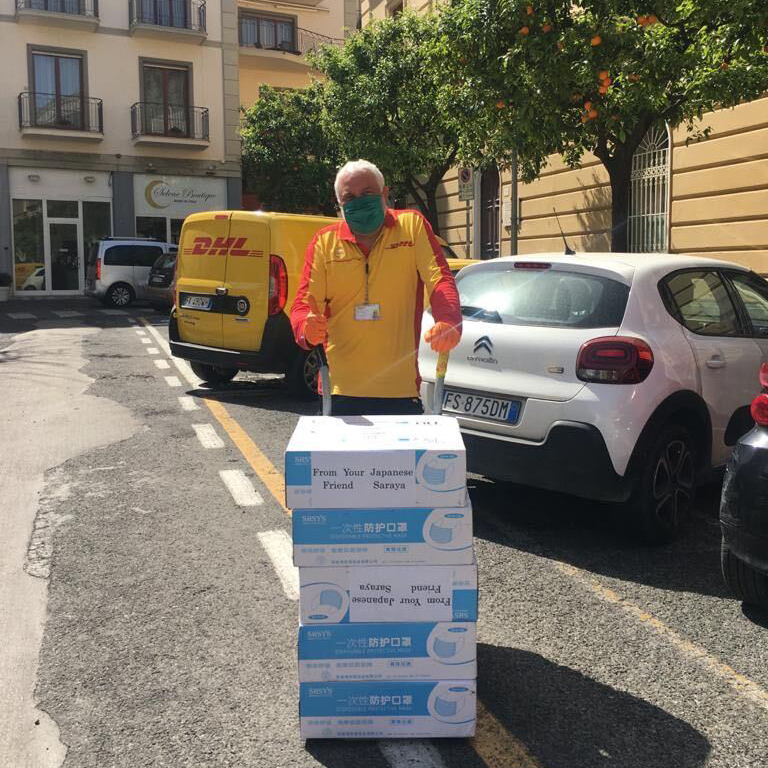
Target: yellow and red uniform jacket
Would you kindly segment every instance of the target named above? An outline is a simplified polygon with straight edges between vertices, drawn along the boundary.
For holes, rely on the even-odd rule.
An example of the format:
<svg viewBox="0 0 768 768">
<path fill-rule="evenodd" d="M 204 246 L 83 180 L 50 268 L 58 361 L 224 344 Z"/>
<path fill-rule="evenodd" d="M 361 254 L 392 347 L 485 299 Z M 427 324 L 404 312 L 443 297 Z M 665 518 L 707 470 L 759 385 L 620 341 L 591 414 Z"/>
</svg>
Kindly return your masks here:
<svg viewBox="0 0 768 768">
<path fill-rule="evenodd" d="M 387 209 L 383 227 L 372 249 L 367 254 L 343 219 L 319 231 L 308 246 L 303 274 L 291 312 L 291 322 L 297 344 L 308 349 L 302 334 L 309 310 L 306 296 L 311 293 L 328 318 L 328 340 L 326 348 L 333 394 L 362 397 L 417 397 L 420 383 L 417 362 L 425 286 L 434 318 L 461 329 L 461 309 L 455 282 L 428 222 L 416 211 Z M 366 260 L 368 265 L 368 303 L 380 305 L 379 320 L 355 320 L 355 306 L 365 304 Z"/>
</svg>

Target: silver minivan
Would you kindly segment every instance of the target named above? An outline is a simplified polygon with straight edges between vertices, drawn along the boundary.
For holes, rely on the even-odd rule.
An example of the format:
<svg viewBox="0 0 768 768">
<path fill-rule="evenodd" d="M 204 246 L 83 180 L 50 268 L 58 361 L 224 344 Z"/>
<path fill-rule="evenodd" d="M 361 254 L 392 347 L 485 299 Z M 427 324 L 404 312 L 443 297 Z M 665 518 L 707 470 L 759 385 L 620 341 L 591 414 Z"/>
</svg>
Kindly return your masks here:
<svg viewBox="0 0 768 768">
<path fill-rule="evenodd" d="M 147 298 L 146 288 L 151 267 L 159 257 L 168 254 L 176 254 L 178 245 L 145 238 L 111 237 L 93 243 L 89 252 L 85 294 L 99 299 L 106 304 L 116 307 L 126 307 L 137 299 Z"/>
</svg>

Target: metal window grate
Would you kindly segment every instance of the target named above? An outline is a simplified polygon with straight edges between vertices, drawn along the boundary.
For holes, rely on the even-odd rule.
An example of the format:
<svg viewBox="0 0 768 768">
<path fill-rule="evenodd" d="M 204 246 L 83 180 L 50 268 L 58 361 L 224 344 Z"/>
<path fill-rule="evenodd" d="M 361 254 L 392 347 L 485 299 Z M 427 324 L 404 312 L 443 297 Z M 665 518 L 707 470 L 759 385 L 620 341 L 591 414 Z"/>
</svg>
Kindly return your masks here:
<svg viewBox="0 0 768 768">
<path fill-rule="evenodd" d="M 652 127 L 641 142 L 633 157 L 631 173 L 628 230 L 629 252 L 663 252 L 668 249 L 669 185 L 669 153 L 670 147 L 668 130 L 665 126 L 661 128 Z"/>
</svg>

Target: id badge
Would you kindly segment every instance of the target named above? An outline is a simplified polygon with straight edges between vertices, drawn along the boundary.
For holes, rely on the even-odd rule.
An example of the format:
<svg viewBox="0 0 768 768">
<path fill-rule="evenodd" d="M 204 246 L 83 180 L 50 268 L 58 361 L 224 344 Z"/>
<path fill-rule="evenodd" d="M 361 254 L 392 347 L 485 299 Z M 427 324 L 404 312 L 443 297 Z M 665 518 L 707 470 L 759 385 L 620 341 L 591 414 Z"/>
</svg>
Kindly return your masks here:
<svg viewBox="0 0 768 768">
<path fill-rule="evenodd" d="M 373 304 L 359 304 L 355 306 L 355 321 L 375 321 L 380 319 L 380 305 L 377 303 Z"/>
</svg>

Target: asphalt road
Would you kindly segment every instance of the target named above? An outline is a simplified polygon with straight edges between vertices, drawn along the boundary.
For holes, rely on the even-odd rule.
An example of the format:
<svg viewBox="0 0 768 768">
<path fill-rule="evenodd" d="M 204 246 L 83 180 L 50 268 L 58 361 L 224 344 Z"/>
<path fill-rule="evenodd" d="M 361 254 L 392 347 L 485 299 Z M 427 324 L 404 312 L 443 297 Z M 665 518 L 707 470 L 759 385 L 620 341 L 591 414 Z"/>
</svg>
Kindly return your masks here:
<svg viewBox="0 0 768 768">
<path fill-rule="evenodd" d="M 302 741 L 298 738 L 295 657 L 296 612 L 294 573 L 285 565 L 290 519 L 271 491 L 279 484 L 283 449 L 299 416 L 316 408 L 290 399 L 279 379 L 250 376 L 221 392 L 202 389 L 166 355 L 164 318 L 140 307 L 121 314 L 104 314 L 97 303 L 30 301 L 0 305 L 0 473 L 0 485 L 15 494 L 0 539 L 0 568 L 7 587 L 0 600 L 0 766 L 11 768 L 167 766 L 302 766 L 580 768 L 755 768 L 768 766 L 768 617 L 727 596 L 720 578 L 716 488 L 705 489 L 687 535 L 674 545 L 652 549 L 637 546 L 624 532 L 618 509 L 473 477 L 470 482 L 481 587 L 478 655 L 480 712 L 476 739 L 402 743 Z"/>
</svg>

